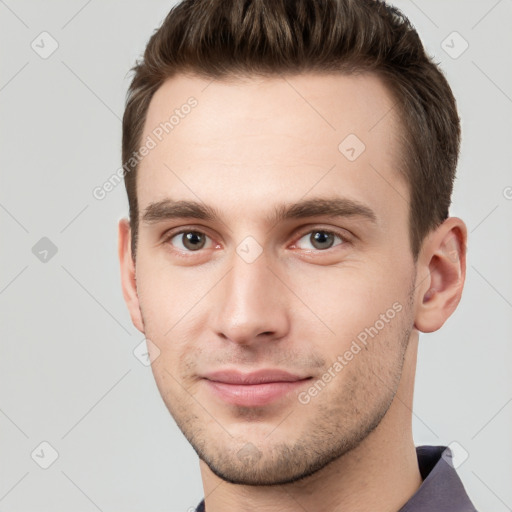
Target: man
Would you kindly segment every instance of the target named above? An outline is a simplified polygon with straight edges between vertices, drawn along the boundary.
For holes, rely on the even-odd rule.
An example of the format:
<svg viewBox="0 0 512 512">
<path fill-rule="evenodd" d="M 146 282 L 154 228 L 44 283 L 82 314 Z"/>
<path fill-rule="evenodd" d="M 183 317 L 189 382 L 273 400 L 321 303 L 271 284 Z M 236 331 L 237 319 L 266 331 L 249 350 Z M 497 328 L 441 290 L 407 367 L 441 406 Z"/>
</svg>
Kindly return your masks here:
<svg viewBox="0 0 512 512">
<path fill-rule="evenodd" d="M 411 424 L 414 380 L 419 334 L 438 330 L 458 306 L 465 278 L 466 226 L 462 220 L 447 216 L 459 150 L 460 128 L 455 101 L 445 77 L 428 58 L 415 31 L 400 11 L 374 0 L 186 0 L 174 7 L 150 40 L 130 86 L 123 122 L 123 158 L 131 218 L 119 222 L 119 250 L 123 291 L 134 325 L 146 336 L 154 377 L 166 406 L 199 457 L 205 497 L 196 510 L 211 512 L 249 510 L 284 511 L 475 511 L 444 447 L 414 447 Z"/>
</svg>

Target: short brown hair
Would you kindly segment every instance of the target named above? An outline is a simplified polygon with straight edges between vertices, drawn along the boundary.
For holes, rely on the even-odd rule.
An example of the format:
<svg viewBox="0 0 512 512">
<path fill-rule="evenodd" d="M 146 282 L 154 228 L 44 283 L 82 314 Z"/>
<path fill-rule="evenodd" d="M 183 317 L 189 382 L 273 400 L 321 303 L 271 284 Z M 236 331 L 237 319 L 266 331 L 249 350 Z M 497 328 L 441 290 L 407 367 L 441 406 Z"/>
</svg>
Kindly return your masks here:
<svg viewBox="0 0 512 512">
<path fill-rule="evenodd" d="M 150 38 L 142 58 L 132 69 L 134 76 L 128 91 L 123 119 L 122 155 L 125 170 L 124 177 L 129 203 L 133 259 L 137 253 L 138 209 L 136 187 L 137 163 L 129 158 L 139 148 L 149 105 L 153 95 L 165 80 L 180 72 L 211 79 L 219 79 L 242 75 L 272 76 L 308 72 L 339 72 L 346 75 L 358 72 L 374 72 L 384 81 L 394 98 L 401 123 L 401 169 L 409 184 L 410 196 L 409 218 L 411 251 L 416 261 L 424 237 L 447 218 L 460 146 L 460 124 L 454 96 L 443 73 L 425 52 L 419 37 L 409 20 L 397 9 L 380 0 L 184 0 L 172 8 L 161 25 Z"/>
</svg>

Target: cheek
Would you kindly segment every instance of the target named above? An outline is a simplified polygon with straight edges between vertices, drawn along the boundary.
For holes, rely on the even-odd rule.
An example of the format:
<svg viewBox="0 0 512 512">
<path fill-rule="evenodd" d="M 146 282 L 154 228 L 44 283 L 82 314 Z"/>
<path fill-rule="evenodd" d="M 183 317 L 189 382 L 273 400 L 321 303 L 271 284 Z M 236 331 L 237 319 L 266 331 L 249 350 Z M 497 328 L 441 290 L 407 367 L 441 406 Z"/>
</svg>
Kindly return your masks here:
<svg viewBox="0 0 512 512">
<path fill-rule="evenodd" d="M 194 313 L 195 306 L 208 292 L 213 285 L 213 279 L 209 279 L 206 273 L 199 273 L 195 268 L 176 267 L 165 261 L 165 258 L 155 257 L 145 257 L 141 255 L 137 265 L 137 291 L 141 310 L 147 327 L 149 326 L 158 337 L 171 337 L 175 331 L 180 329 L 182 321 L 187 322 Z"/>
<path fill-rule="evenodd" d="M 400 279 L 396 278 L 396 271 L 385 270 L 383 265 L 372 266 L 357 262 L 356 264 L 342 265 L 336 268 L 305 266 L 299 272 L 294 269 L 295 276 L 289 276 L 293 291 L 305 306 L 296 313 L 301 316 L 307 330 L 319 328 L 335 341 L 349 340 L 367 327 L 371 326 L 397 302 L 402 305 L 407 293 L 405 284 L 408 280 L 402 270 Z M 393 309 L 388 316 L 393 316 Z M 395 309 L 400 308 L 395 304 Z"/>
</svg>

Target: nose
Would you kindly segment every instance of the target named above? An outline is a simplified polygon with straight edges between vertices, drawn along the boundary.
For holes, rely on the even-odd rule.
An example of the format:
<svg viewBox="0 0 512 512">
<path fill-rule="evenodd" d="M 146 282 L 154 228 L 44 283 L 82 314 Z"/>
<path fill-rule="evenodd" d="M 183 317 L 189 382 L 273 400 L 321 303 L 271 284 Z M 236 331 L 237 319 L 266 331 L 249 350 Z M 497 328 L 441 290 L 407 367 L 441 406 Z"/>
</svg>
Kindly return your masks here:
<svg viewBox="0 0 512 512">
<path fill-rule="evenodd" d="M 218 337 L 240 345 L 252 345 L 267 341 L 283 338 L 288 332 L 290 326 L 289 312 L 286 306 L 287 295 L 285 286 L 276 273 L 269 265 L 264 252 L 257 260 L 249 263 L 236 254 L 233 256 L 232 268 L 216 288 L 216 295 L 215 299 L 216 307 L 212 325 Z"/>
</svg>

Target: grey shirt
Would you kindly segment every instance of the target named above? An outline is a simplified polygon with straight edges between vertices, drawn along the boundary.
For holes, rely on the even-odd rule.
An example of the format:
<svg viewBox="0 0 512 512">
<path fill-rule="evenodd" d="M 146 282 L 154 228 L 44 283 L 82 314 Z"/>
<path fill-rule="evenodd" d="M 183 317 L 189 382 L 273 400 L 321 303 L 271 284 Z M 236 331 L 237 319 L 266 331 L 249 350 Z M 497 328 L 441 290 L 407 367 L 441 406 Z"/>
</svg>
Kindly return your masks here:
<svg viewBox="0 0 512 512">
<path fill-rule="evenodd" d="M 419 469 L 423 482 L 416 492 L 398 512 L 477 512 L 469 498 L 462 483 L 453 466 L 451 449 L 445 446 L 429 446 L 425 445 L 416 447 Z M 204 498 L 196 508 L 196 512 L 205 512 Z"/>
</svg>

